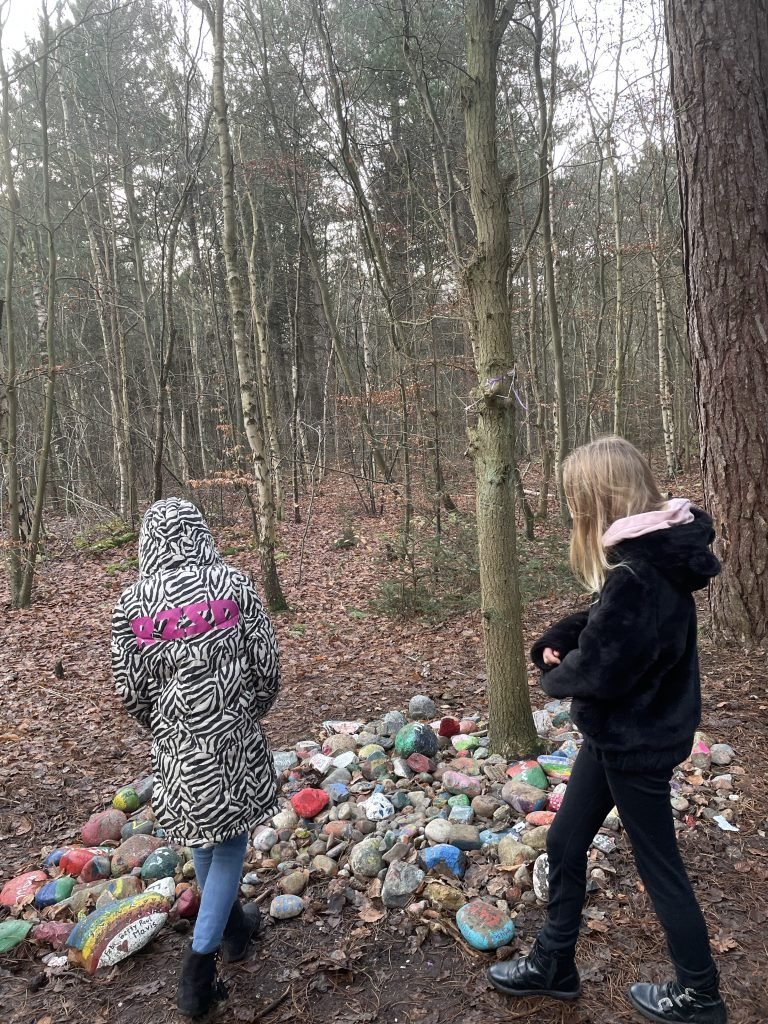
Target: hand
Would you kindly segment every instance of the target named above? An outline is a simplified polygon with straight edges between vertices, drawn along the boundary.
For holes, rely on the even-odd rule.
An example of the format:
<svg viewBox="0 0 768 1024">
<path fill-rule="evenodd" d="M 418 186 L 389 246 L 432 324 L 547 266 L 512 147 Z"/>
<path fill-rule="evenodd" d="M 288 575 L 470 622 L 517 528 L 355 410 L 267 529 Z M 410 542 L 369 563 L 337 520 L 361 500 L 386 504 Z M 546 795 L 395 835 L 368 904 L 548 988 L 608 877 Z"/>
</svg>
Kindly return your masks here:
<svg viewBox="0 0 768 1024">
<path fill-rule="evenodd" d="M 555 666 L 560 664 L 561 660 L 559 652 L 548 647 L 543 650 L 543 660 L 546 665 Z"/>
</svg>

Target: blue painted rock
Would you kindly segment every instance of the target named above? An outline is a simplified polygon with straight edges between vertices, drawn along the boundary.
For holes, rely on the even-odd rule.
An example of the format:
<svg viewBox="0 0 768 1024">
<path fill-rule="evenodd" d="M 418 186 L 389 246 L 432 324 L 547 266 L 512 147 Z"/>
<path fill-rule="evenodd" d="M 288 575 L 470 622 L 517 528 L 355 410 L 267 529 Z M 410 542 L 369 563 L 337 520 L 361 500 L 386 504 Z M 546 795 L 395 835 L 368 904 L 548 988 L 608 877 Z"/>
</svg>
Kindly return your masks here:
<svg viewBox="0 0 768 1024">
<path fill-rule="evenodd" d="M 92 882 L 111 878 L 111 859 L 107 856 L 97 855 L 87 862 L 78 876 L 80 881 L 87 884 Z"/>
<path fill-rule="evenodd" d="M 131 813 L 139 809 L 141 805 L 139 796 L 134 787 L 128 786 L 120 789 L 113 798 L 112 802 L 112 806 L 117 809 L 126 813 Z"/>
<path fill-rule="evenodd" d="M 65 944 L 74 926 L 72 922 L 46 921 L 35 926 L 32 931 L 30 937 L 37 945 L 46 945 L 56 949 L 61 949 Z"/>
<path fill-rule="evenodd" d="M 32 928 L 32 922 L 23 920 L 8 919 L 0 922 L 0 953 L 6 952 L 12 949 L 24 940 L 27 936 Z"/>
<path fill-rule="evenodd" d="M 66 943 L 73 952 L 73 957 L 80 962 L 86 971 L 93 974 L 98 968 L 114 965 L 144 946 L 157 934 L 166 921 L 171 905 L 170 899 L 161 892 L 155 891 L 151 887 L 144 892 L 126 899 L 116 901 L 90 914 L 75 926 Z"/>
<path fill-rule="evenodd" d="M 484 951 L 490 951 L 510 943 L 515 933 L 515 925 L 511 918 L 492 904 L 482 900 L 473 900 L 457 911 L 456 922 L 463 937 L 473 948 Z"/>
<path fill-rule="evenodd" d="M 507 776 L 518 781 L 545 791 L 548 787 L 548 781 L 545 773 L 538 761 L 520 761 L 510 766 L 507 770 Z"/>
<path fill-rule="evenodd" d="M 530 786 L 523 783 L 512 780 L 502 787 L 501 796 L 504 801 L 519 812 L 525 815 L 534 811 L 542 810 L 546 807 L 548 798 L 547 793 L 534 786 Z"/>
<path fill-rule="evenodd" d="M 106 810 L 92 815 L 83 827 L 81 834 L 82 840 L 85 846 L 97 846 L 105 842 L 119 841 L 122 829 L 128 820 L 125 813 L 115 808 L 109 808 Z"/>
<path fill-rule="evenodd" d="M 62 857 L 67 852 L 68 848 L 58 848 L 50 852 L 46 857 L 43 864 L 43 867 L 48 870 L 54 867 L 58 867 Z"/>
<path fill-rule="evenodd" d="M 395 739 L 395 754 L 406 759 L 416 752 L 428 758 L 433 758 L 437 752 L 438 746 L 437 735 L 430 725 L 419 722 L 408 724 L 399 730 Z"/>
<path fill-rule="evenodd" d="M 554 714 L 552 718 L 552 723 L 554 727 L 559 728 L 570 725 L 572 720 L 569 710 L 561 710 Z"/>
<path fill-rule="evenodd" d="M 463 877 L 466 869 L 467 861 L 466 854 L 456 846 L 449 844 L 439 844 L 431 847 L 425 847 L 420 854 L 420 862 L 426 871 L 435 871 L 459 878 Z"/>
<path fill-rule="evenodd" d="M 298 762 L 298 757 L 294 751 L 275 751 L 272 755 L 276 773 L 279 775 L 284 771 L 291 770 Z"/>
<path fill-rule="evenodd" d="M 270 916 L 277 920 L 286 920 L 300 915 L 303 911 L 305 906 L 304 902 L 299 896 L 291 895 L 280 895 L 273 898 L 269 911 Z"/>
<path fill-rule="evenodd" d="M 52 906 L 61 901 L 69 898 L 72 893 L 75 883 L 75 878 L 65 875 L 44 884 L 36 892 L 34 898 L 34 904 L 37 909 L 42 909 Z"/>
<path fill-rule="evenodd" d="M 154 783 L 154 775 L 148 775 L 134 783 L 132 787 L 137 794 L 141 806 L 147 804 L 151 799 Z"/>
<path fill-rule="evenodd" d="M 49 880 L 48 875 L 42 871 L 31 871 L 11 879 L 5 884 L 0 892 L 0 905 L 10 907 L 35 894 L 37 890 Z"/>
<path fill-rule="evenodd" d="M 441 780 L 443 786 L 446 791 L 452 794 L 465 794 L 470 800 L 479 795 L 482 791 L 483 785 L 479 778 L 473 777 L 460 772 L 450 770 L 443 773 Z"/>
<path fill-rule="evenodd" d="M 151 835 L 155 827 L 155 821 L 151 819 L 135 819 L 128 822 L 121 831 L 121 840 L 125 840 L 130 838 L 135 835 Z"/>
<path fill-rule="evenodd" d="M 122 843 L 113 854 L 111 869 L 114 877 L 129 873 L 134 869 L 141 866 L 151 853 L 165 845 L 162 839 L 147 835 L 134 835 Z"/>
<path fill-rule="evenodd" d="M 146 881 L 152 881 L 164 878 L 172 878 L 180 865 L 180 857 L 177 851 L 166 845 L 157 849 L 150 854 L 143 863 L 141 869 L 141 878 Z"/>
<path fill-rule="evenodd" d="M 349 793 L 348 787 L 343 782 L 335 782 L 329 783 L 325 782 L 322 787 L 329 795 L 330 798 L 333 803 L 338 803 L 343 801 L 348 797 Z"/>
<path fill-rule="evenodd" d="M 123 899 L 140 893 L 143 887 L 140 879 L 132 875 L 126 875 L 118 878 L 80 885 L 76 886 L 70 898 L 66 901 L 75 916 L 79 915 L 90 906 L 94 904 L 101 894 L 107 891 L 116 899 Z"/>
</svg>

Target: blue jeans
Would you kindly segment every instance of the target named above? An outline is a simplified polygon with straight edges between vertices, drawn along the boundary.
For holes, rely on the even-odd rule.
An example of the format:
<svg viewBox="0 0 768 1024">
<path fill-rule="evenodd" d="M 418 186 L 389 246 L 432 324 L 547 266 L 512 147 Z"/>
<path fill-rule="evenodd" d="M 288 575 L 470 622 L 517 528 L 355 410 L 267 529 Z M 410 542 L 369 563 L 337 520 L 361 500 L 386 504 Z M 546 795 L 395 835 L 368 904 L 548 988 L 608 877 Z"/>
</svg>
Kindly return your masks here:
<svg viewBox="0 0 768 1024">
<path fill-rule="evenodd" d="M 205 954 L 216 951 L 220 946 L 227 921 L 238 893 L 248 838 L 247 833 L 243 833 L 225 842 L 204 848 L 193 849 L 193 858 L 197 880 L 201 891 L 201 903 L 193 934 L 192 948 L 195 953 Z"/>
</svg>

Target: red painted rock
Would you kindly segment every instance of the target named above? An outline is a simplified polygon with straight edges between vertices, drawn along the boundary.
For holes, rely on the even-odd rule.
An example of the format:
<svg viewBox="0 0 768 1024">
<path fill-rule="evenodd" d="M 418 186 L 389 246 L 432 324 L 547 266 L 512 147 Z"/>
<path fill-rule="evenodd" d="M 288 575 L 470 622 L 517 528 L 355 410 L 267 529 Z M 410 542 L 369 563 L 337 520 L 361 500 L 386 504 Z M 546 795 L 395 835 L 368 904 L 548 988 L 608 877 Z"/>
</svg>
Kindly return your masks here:
<svg viewBox="0 0 768 1024">
<path fill-rule="evenodd" d="M 190 919 L 195 918 L 199 910 L 200 902 L 200 896 L 199 891 L 195 888 L 190 887 L 181 893 L 174 905 L 172 913 L 174 917 L 179 917 L 185 919 Z"/>
<path fill-rule="evenodd" d="M 147 835 L 135 835 L 124 841 L 117 849 L 112 857 L 111 872 L 113 877 L 127 874 L 135 868 L 140 867 L 153 852 L 164 845 L 165 840 Z"/>
<path fill-rule="evenodd" d="M 68 922 L 46 921 L 34 927 L 31 933 L 31 938 L 35 943 L 52 947 L 54 949 L 61 949 L 65 944 L 74 926 L 74 922 Z"/>
<path fill-rule="evenodd" d="M 319 813 L 329 804 L 329 794 L 323 790 L 312 788 L 305 788 L 290 798 L 290 802 L 295 812 L 301 817 L 310 819 L 315 817 Z"/>
<path fill-rule="evenodd" d="M 71 875 L 76 877 L 80 875 L 87 865 L 97 856 L 107 856 L 109 852 L 104 848 L 91 849 L 86 847 L 72 847 L 66 851 L 60 860 L 59 867 L 63 874 Z"/>
<path fill-rule="evenodd" d="M 435 769 L 435 763 L 424 755 L 419 753 L 413 753 L 406 760 L 407 765 L 416 773 L 432 773 Z"/>
<path fill-rule="evenodd" d="M 10 880 L 5 884 L 0 892 L 0 905 L 11 907 L 32 895 L 43 885 L 50 880 L 45 872 L 39 870 L 25 873 Z"/>
<path fill-rule="evenodd" d="M 461 729 L 460 723 L 456 718 L 446 717 L 441 720 L 438 730 L 438 735 L 449 738 L 460 733 Z"/>
<path fill-rule="evenodd" d="M 526 822 L 534 826 L 540 826 L 549 825 L 555 820 L 555 812 L 551 810 L 541 810 L 532 812 L 526 815 Z"/>
<path fill-rule="evenodd" d="M 124 812 L 115 808 L 108 809 L 93 815 L 83 827 L 81 835 L 83 843 L 87 846 L 97 846 L 105 842 L 118 842 L 121 837 L 121 831 L 127 822 L 127 818 Z"/>
</svg>

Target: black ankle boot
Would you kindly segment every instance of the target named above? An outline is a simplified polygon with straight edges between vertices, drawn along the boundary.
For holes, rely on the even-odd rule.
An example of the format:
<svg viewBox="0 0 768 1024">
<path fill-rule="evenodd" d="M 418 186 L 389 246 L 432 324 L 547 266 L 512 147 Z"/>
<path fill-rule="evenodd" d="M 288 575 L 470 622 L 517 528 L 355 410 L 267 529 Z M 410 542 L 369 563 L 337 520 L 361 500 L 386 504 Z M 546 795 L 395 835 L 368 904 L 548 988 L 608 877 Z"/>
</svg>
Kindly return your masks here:
<svg viewBox="0 0 768 1024">
<path fill-rule="evenodd" d="M 542 950 L 536 941 L 528 956 L 512 961 L 504 961 L 492 965 L 487 972 L 488 981 L 499 991 L 510 996 L 544 995 L 563 1000 L 575 1000 L 579 995 L 581 989 L 579 975 L 572 957 L 559 958 Z"/>
<path fill-rule="evenodd" d="M 665 1024 L 727 1024 L 727 1010 L 718 990 L 717 982 L 705 989 L 699 990 L 683 987 L 677 980 L 659 985 L 643 983 L 633 984 L 629 991 L 629 999 L 633 1006 L 647 1019 Z"/>
<path fill-rule="evenodd" d="M 195 953 L 190 945 L 185 949 L 180 980 L 177 992 L 177 1007 L 180 1012 L 193 1018 L 205 1017 L 220 1001 L 227 999 L 227 991 L 222 981 L 217 977 L 216 968 L 217 952 L 203 954 Z"/>
<path fill-rule="evenodd" d="M 245 959 L 251 939 L 257 936 L 261 923 L 261 913 L 256 903 L 248 903 L 244 908 L 237 900 L 233 906 L 223 934 L 222 947 L 222 954 L 225 962 L 233 963 Z"/>
</svg>

